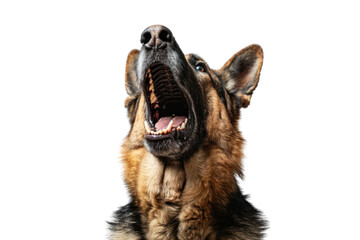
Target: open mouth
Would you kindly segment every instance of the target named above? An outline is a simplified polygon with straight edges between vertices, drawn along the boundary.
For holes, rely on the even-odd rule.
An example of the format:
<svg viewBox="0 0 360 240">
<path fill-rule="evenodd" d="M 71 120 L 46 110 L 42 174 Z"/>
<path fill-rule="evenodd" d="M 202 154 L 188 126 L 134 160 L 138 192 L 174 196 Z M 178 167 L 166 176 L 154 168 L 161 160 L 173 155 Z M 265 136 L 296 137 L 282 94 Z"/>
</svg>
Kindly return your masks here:
<svg viewBox="0 0 360 240">
<path fill-rule="evenodd" d="M 146 138 L 150 140 L 158 140 L 172 138 L 179 140 L 186 140 L 186 132 L 189 127 L 189 111 L 188 102 L 183 92 L 176 82 L 171 72 L 170 68 L 160 62 L 156 62 L 149 67 L 146 72 L 144 84 L 147 106 L 147 113 L 145 122 Z"/>
</svg>

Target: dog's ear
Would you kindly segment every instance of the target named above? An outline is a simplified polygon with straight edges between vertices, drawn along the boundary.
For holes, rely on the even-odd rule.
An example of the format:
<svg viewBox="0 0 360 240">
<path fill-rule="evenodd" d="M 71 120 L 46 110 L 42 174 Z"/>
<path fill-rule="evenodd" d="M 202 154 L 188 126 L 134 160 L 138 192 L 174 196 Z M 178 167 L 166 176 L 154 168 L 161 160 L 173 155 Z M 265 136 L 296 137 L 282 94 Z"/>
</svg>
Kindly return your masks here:
<svg viewBox="0 0 360 240">
<path fill-rule="evenodd" d="M 249 105 L 253 91 L 254 91 L 258 83 L 261 69 L 263 61 L 263 53 L 262 48 L 258 45 L 251 45 L 236 53 L 233 57 L 228 60 L 220 70 L 221 78 L 227 91 L 236 97 L 240 104 L 240 107 L 246 107 Z"/>
<path fill-rule="evenodd" d="M 132 95 L 138 92 L 139 90 L 139 83 L 137 80 L 136 70 L 137 68 L 137 61 L 139 54 L 139 50 L 135 49 L 128 54 L 126 65 L 125 84 L 126 90 L 129 95 Z"/>
<path fill-rule="evenodd" d="M 139 51 L 135 49 L 128 54 L 126 65 L 125 82 L 125 87 L 127 92 L 129 96 L 126 98 L 125 103 L 125 107 L 127 108 L 128 112 L 128 116 L 131 124 L 134 122 L 136 113 L 136 105 L 139 95 L 139 89 L 140 91 L 139 83 L 137 80 L 137 73 L 136 75 L 137 67 L 137 60 L 139 55 Z"/>
</svg>

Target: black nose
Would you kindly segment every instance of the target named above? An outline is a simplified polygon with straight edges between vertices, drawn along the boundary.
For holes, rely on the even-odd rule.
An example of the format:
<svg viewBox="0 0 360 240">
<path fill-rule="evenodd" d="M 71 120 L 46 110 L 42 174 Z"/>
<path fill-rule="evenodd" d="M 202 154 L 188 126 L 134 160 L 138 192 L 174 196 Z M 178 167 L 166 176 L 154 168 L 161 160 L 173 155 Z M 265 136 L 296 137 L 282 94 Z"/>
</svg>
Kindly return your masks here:
<svg viewBox="0 0 360 240">
<path fill-rule="evenodd" d="M 167 44 L 172 42 L 173 37 L 171 31 L 167 28 L 161 25 L 154 25 L 145 29 L 141 35 L 141 42 L 145 47 L 149 49 L 151 48 L 158 49 L 164 48 L 168 45 Z"/>
</svg>

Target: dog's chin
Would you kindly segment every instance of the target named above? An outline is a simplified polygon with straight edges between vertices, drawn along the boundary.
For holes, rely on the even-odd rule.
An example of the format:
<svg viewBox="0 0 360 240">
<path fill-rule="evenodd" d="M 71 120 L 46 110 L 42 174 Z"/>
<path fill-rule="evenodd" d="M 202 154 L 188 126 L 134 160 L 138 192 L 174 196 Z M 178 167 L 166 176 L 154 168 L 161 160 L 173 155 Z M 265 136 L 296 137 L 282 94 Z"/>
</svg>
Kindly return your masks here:
<svg viewBox="0 0 360 240">
<path fill-rule="evenodd" d="M 185 156 L 187 142 L 180 142 L 177 140 L 171 138 L 167 138 L 169 139 L 157 140 L 155 141 L 146 139 L 145 141 L 145 145 L 148 151 L 154 155 L 155 156 L 161 159 L 172 160 L 174 161 L 183 159 L 184 154 Z"/>
</svg>

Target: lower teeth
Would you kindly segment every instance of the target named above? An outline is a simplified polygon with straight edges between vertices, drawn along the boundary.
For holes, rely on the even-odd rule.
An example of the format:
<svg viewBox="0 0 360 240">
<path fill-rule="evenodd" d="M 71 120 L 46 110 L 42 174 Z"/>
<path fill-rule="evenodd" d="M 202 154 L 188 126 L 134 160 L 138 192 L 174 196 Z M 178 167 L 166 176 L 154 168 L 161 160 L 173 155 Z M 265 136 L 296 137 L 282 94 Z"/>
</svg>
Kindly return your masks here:
<svg viewBox="0 0 360 240">
<path fill-rule="evenodd" d="M 188 120 L 186 117 L 185 120 L 181 125 L 176 127 L 172 127 L 173 123 L 173 120 L 170 121 L 166 129 L 159 129 L 155 131 L 151 129 L 147 121 L 145 119 L 144 123 L 146 132 L 148 135 L 166 135 L 170 133 L 170 132 L 174 132 L 175 130 L 179 131 L 180 130 L 184 130 L 186 125 L 188 121 Z"/>
</svg>

